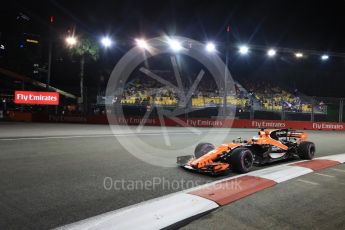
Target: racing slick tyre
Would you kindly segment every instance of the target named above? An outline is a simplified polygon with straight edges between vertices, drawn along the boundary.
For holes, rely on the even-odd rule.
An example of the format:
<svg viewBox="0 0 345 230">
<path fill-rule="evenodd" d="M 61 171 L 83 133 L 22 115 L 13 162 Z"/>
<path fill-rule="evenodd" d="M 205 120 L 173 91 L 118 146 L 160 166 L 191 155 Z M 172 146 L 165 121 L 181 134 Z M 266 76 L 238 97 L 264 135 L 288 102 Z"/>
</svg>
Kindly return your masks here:
<svg viewBox="0 0 345 230">
<path fill-rule="evenodd" d="M 234 171 L 238 173 L 245 173 L 249 172 L 253 165 L 254 159 L 254 158 L 253 154 L 251 150 L 247 148 L 237 148 L 233 150 L 230 159 L 230 166 L 233 170 Z"/>
<path fill-rule="evenodd" d="M 298 153 L 300 158 L 305 160 L 309 160 L 313 159 L 313 158 L 315 154 L 315 144 L 312 142 L 304 141 L 306 142 L 301 142 L 299 146 L 298 147 Z"/>
<path fill-rule="evenodd" d="M 209 143 L 199 143 L 196 147 L 194 153 L 195 157 L 198 158 L 215 149 L 215 146 L 213 144 Z"/>
</svg>

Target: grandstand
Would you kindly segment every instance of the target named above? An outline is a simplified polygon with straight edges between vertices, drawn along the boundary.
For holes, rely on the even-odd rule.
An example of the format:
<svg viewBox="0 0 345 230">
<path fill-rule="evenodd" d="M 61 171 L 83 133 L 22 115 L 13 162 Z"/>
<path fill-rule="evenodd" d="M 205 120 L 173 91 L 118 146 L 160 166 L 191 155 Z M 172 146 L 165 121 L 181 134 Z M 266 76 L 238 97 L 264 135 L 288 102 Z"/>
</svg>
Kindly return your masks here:
<svg viewBox="0 0 345 230">
<path fill-rule="evenodd" d="M 228 93 L 226 100 L 228 106 L 235 106 L 244 110 L 252 109 L 262 111 L 274 111 L 278 112 L 282 111 L 300 113 L 311 113 L 311 112 L 324 114 L 327 113 L 327 106 L 321 102 L 316 101 L 311 97 L 309 97 L 295 90 L 281 87 L 270 82 L 245 82 L 242 84 L 236 81 L 235 84 L 235 90 Z M 179 102 L 179 98 L 176 92 L 167 86 L 163 86 L 152 79 L 143 76 L 139 76 L 128 81 L 121 100 L 121 104 L 126 105 L 145 105 L 168 106 L 177 106 Z M 191 101 L 191 106 L 198 108 L 214 107 L 223 105 L 223 97 L 220 96 L 215 83 L 210 79 L 200 83 L 196 91 L 193 95 Z M 169 80 L 173 78 L 169 71 L 161 71 L 157 71 Z"/>
<path fill-rule="evenodd" d="M 305 95 L 301 93 L 296 90 L 292 90 L 287 88 L 282 89 L 280 86 L 272 84 L 271 82 L 245 82 L 244 84 L 248 91 L 254 95 L 254 100 L 259 103 L 261 110 L 274 111 L 285 111 L 303 113 L 311 113 L 314 108 L 314 112 L 325 113 L 327 108 L 324 105 L 320 107 L 319 103 L 313 101 L 312 98 Z"/>
</svg>

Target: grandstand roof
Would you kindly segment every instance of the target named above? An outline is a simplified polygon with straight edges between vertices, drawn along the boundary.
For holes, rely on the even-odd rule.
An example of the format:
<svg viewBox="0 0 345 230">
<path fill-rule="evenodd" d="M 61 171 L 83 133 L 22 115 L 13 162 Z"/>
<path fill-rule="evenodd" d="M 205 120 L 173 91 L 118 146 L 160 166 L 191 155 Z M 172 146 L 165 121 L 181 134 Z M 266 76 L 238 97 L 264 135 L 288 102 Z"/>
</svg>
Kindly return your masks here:
<svg viewBox="0 0 345 230">
<path fill-rule="evenodd" d="M 36 87 L 39 88 L 47 89 L 47 85 L 44 83 L 38 81 L 17 73 L 10 70 L 4 69 L 5 68 L 0 68 L 0 77 L 6 76 L 13 80 L 17 80 L 28 83 L 31 85 Z M 70 98 L 74 99 L 78 98 L 74 95 L 64 91 L 51 86 L 48 88 L 53 91 L 57 92 L 64 96 Z M 7 89 L 9 89 L 8 87 Z"/>
</svg>

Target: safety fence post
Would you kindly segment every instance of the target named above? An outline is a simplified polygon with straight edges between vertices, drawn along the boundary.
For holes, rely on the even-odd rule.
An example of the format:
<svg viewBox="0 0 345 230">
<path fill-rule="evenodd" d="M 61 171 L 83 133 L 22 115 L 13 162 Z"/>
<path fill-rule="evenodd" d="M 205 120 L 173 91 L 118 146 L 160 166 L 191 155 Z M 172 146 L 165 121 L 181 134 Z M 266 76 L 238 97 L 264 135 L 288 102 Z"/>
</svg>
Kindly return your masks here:
<svg viewBox="0 0 345 230">
<path fill-rule="evenodd" d="M 344 100 L 345 99 L 341 98 L 339 104 L 339 122 L 342 122 L 343 120 L 343 114 Z"/>
<path fill-rule="evenodd" d="M 314 111 L 315 101 L 315 97 L 312 97 L 311 112 L 311 121 L 314 122 Z"/>
</svg>

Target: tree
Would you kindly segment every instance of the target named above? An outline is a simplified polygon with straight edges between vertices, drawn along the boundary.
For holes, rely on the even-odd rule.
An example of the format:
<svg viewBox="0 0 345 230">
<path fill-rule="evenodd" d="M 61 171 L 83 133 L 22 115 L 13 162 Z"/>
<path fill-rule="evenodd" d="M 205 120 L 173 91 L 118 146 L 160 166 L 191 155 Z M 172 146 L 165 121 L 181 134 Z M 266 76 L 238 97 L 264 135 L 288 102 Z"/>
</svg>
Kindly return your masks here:
<svg viewBox="0 0 345 230">
<path fill-rule="evenodd" d="M 87 38 L 81 38 L 77 44 L 70 49 L 71 53 L 72 56 L 76 56 L 80 58 L 80 94 L 81 102 L 80 100 L 81 111 L 83 112 L 85 111 L 84 94 L 84 69 L 85 61 L 90 60 L 90 59 L 96 61 L 99 57 L 99 48 L 95 41 L 92 40 Z"/>
</svg>

